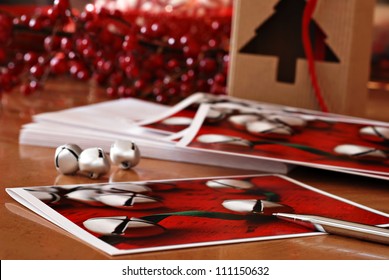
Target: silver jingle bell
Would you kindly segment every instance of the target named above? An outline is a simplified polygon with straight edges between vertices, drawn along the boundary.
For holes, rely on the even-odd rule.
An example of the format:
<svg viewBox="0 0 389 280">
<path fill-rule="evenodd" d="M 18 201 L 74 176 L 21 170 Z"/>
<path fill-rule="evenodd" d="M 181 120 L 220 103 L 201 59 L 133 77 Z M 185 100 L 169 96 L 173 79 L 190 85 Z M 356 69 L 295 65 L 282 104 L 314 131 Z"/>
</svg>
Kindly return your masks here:
<svg viewBox="0 0 389 280">
<path fill-rule="evenodd" d="M 139 149 L 135 143 L 131 141 L 117 140 L 112 145 L 110 151 L 110 158 L 113 163 L 118 165 L 123 169 L 127 169 L 131 168 L 135 166 L 139 163 L 141 155 Z"/>
<path fill-rule="evenodd" d="M 61 199 L 60 195 L 56 193 L 49 190 L 46 191 L 37 189 L 38 190 L 30 189 L 26 189 L 27 191 L 38 199 L 45 203 L 55 204 L 56 203 Z"/>
<path fill-rule="evenodd" d="M 218 179 L 214 180 L 206 181 L 206 185 L 211 188 L 225 191 L 238 192 L 242 192 L 256 188 L 254 187 L 256 186 L 252 183 L 247 181 L 232 179 Z"/>
<path fill-rule="evenodd" d="M 88 205 L 95 206 L 105 206 L 104 204 L 100 202 L 97 198 L 101 193 L 100 189 L 98 188 L 80 188 L 66 194 L 65 197 L 68 199 L 80 202 Z"/>
<path fill-rule="evenodd" d="M 88 230 L 100 234 L 110 236 L 122 236 L 128 238 L 140 238 L 158 235 L 163 233 L 167 230 L 164 227 L 154 222 L 137 218 L 124 216 L 114 216 L 110 217 L 101 217 L 91 218 L 83 222 L 84 227 Z"/>
<path fill-rule="evenodd" d="M 276 123 L 268 121 L 253 121 L 255 122 L 250 122 L 246 124 L 246 128 L 248 132 L 254 135 L 266 138 L 281 139 L 287 138 L 293 135 L 294 133 L 293 129 L 290 127 L 280 123 Z"/>
<path fill-rule="evenodd" d="M 196 138 L 197 141 L 201 143 L 208 144 L 230 144 L 249 147 L 253 145 L 252 144 L 251 142 L 245 139 L 238 137 L 220 134 L 203 134 Z"/>
<path fill-rule="evenodd" d="M 243 130 L 246 128 L 247 123 L 260 120 L 261 118 L 261 116 L 257 114 L 240 114 L 238 115 L 233 115 L 228 118 L 229 123 L 234 127 L 238 129 Z"/>
<path fill-rule="evenodd" d="M 85 150 L 80 154 L 79 161 L 79 167 L 80 171 L 87 174 L 90 178 L 95 179 L 102 175 L 106 173 L 110 170 L 110 163 L 104 152 L 101 148 L 93 147 L 94 148 L 89 148 Z"/>
<path fill-rule="evenodd" d="M 365 126 L 367 127 L 363 127 L 359 130 L 359 134 L 363 139 L 374 142 L 384 142 L 389 141 L 389 128 L 387 127 L 373 126 Z"/>
<path fill-rule="evenodd" d="M 66 144 L 60 146 L 56 149 L 55 154 L 54 160 L 56 169 L 59 173 L 67 175 L 76 173 L 79 169 L 79 165 L 78 163 L 79 157 L 82 151 L 80 147 L 74 144 Z"/>
<path fill-rule="evenodd" d="M 269 201 L 264 200 L 250 199 L 238 199 L 234 200 L 227 200 L 223 201 L 222 205 L 227 209 L 235 212 L 249 214 L 273 215 L 273 213 L 279 213 L 277 212 L 286 213 L 294 213 L 294 209 L 290 206 Z"/>
<path fill-rule="evenodd" d="M 294 116 L 284 115 L 271 114 L 271 115 L 266 116 L 266 119 L 270 121 L 275 123 L 279 123 L 292 128 L 295 129 L 301 129 L 307 125 L 307 122 L 303 118 Z"/>
<path fill-rule="evenodd" d="M 101 186 L 100 189 L 105 192 L 108 193 L 124 193 L 128 192 L 137 193 L 148 193 L 152 192 L 152 189 L 140 183 L 134 184 L 136 183 L 122 182 L 120 183 L 106 184 Z"/>
<path fill-rule="evenodd" d="M 349 144 L 341 144 L 343 145 L 339 145 L 334 148 L 335 153 L 346 156 L 356 159 L 370 160 L 377 161 L 382 161 L 387 160 L 388 156 L 385 152 L 374 147 L 365 146 Z"/>
<path fill-rule="evenodd" d="M 121 209 L 134 210 L 138 210 L 153 209 L 162 207 L 163 205 L 161 200 L 157 198 L 145 195 L 134 193 L 106 193 L 98 196 L 97 199 L 102 203 L 109 206 Z"/>
</svg>

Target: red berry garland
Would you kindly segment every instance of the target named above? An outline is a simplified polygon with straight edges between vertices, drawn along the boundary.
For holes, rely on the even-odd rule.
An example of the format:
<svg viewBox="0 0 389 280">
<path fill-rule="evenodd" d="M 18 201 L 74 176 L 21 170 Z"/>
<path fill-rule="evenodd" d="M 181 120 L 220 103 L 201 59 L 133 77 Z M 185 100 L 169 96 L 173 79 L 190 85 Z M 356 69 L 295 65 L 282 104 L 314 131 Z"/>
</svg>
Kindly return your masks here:
<svg viewBox="0 0 389 280">
<path fill-rule="evenodd" d="M 14 16 L 10 12 L 0 11 L 0 92 L 7 92 L 20 85 L 22 93 L 28 95 L 43 87 L 46 79 L 51 76 L 60 75 L 69 75 L 79 80 L 92 80 L 106 89 L 108 95 L 114 97 L 135 97 L 162 103 L 174 103 L 197 91 L 209 92 L 216 94 L 226 94 L 226 86 L 231 18 L 231 3 L 221 12 L 213 7 L 202 7 L 202 16 L 193 14 L 194 7 L 190 10 L 181 9 L 181 13 L 175 12 L 155 13 L 136 9 L 123 12 L 115 8 L 98 7 L 89 3 L 82 12 L 71 10 L 69 0 L 55 0 L 52 7 L 36 10 L 32 16 L 24 15 Z M 194 0 L 187 0 L 193 5 Z"/>
</svg>

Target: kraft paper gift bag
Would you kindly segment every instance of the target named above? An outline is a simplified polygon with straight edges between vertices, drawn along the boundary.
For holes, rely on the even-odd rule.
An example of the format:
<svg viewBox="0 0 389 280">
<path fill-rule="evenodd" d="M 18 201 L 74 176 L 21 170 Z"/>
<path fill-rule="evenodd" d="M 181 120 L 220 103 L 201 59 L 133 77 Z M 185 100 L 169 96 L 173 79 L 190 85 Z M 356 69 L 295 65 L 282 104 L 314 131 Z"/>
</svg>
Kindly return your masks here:
<svg viewBox="0 0 389 280">
<path fill-rule="evenodd" d="M 231 60 L 228 91 L 230 95 L 259 101 L 357 116 L 364 116 L 367 99 L 367 83 L 369 78 L 372 36 L 372 24 L 375 0 L 236 0 L 234 8 L 233 31 L 231 41 Z"/>
</svg>

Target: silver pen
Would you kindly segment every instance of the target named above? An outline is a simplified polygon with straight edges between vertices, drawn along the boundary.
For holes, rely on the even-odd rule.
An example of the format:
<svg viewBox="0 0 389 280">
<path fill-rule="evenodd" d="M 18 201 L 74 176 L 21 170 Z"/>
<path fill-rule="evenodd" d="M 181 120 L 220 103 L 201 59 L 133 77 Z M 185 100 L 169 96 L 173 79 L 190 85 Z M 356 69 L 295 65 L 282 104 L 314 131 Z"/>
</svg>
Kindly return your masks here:
<svg viewBox="0 0 389 280">
<path fill-rule="evenodd" d="M 273 215 L 283 220 L 296 223 L 316 230 L 322 232 L 356 238 L 389 245 L 389 229 L 374 226 L 351 222 L 335 219 L 319 216 L 298 214 L 280 213 L 273 213 Z"/>
</svg>

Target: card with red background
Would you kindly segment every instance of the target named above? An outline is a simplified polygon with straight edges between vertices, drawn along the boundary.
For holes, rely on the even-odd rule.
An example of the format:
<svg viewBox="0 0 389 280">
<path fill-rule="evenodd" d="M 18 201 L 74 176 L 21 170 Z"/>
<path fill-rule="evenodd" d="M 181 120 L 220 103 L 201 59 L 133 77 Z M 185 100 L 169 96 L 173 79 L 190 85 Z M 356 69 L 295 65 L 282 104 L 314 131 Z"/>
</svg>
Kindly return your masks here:
<svg viewBox="0 0 389 280">
<path fill-rule="evenodd" d="M 121 183 L 60 186 L 10 188 L 6 191 L 17 201 L 91 245 L 109 254 L 114 255 L 222 244 L 307 236 L 322 234 L 300 225 L 280 220 L 273 216 L 239 212 L 223 206 L 223 202 L 230 200 L 260 200 L 282 204 L 295 213 L 316 215 L 373 225 L 389 225 L 389 215 L 335 196 L 281 175 L 249 175 L 245 176 L 221 177 Z"/>
<path fill-rule="evenodd" d="M 139 123 L 140 126 L 166 134 L 166 140 L 175 141 L 178 146 L 206 153 L 199 153 L 199 156 L 206 157 L 208 152 L 223 154 L 231 154 L 239 156 L 265 159 L 271 161 L 275 161 L 345 172 L 384 179 L 389 179 L 389 143 L 388 136 L 379 137 L 378 131 L 374 141 L 362 136 L 360 130 L 367 127 L 380 127 L 389 131 L 389 124 L 377 121 L 290 107 L 252 101 L 225 96 L 215 96 L 203 93 L 197 93 L 184 100 L 161 115 L 153 117 Z M 300 119 L 306 124 L 294 130 L 290 136 L 281 138 L 252 133 L 246 129 L 238 128 L 229 121 L 229 118 L 240 115 L 256 115 L 260 118 L 282 117 Z M 335 151 L 335 147 L 344 145 L 361 146 L 368 148 L 369 153 L 377 150 L 382 151 L 383 157 L 371 157 L 340 154 Z M 207 143 L 198 140 L 203 135 L 210 135 L 227 136 L 224 140 Z M 229 140 L 227 138 L 242 139 L 243 141 Z M 242 145 L 245 141 L 247 145 Z"/>
<path fill-rule="evenodd" d="M 229 121 L 229 117 L 236 115 L 252 115 L 257 113 L 242 113 L 236 110 L 228 112 L 225 117 L 217 122 L 211 123 L 206 121 L 207 111 L 214 110 L 216 104 L 202 104 L 185 136 L 178 142 L 179 146 L 186 147 L 200 151 L 239 155 L 245 157 L 255 157 L 294 164 L 333 170 L 387 179 L 389 174 L 389 141 L 383 138 L 371 140 L 361 135 L 361 129 L 368 127 L 378 127 L 389 130 L 388 124 L 369 120 L 333 115 L 314 115 L 305 113 L 285 113 L 273 111 L 273 115 L 298 117 L 307 120 L 305 126 L 297 129 L 290 136 L 282 138 L 270 138 L 264 135 L 250 133 L 247 129 L 238 128 Z M 343 154 L 335 152 L 335 148 L 344 145 L 349 145 L 368 148 L 369 152 L 381 151 L 384 156 L 379 158 L 358 156 Z M 201 140 L 205 137 L 210 136 L 206 141 Z M 215 141 L 211 139 L 216 135 Z"/>
</svg>

